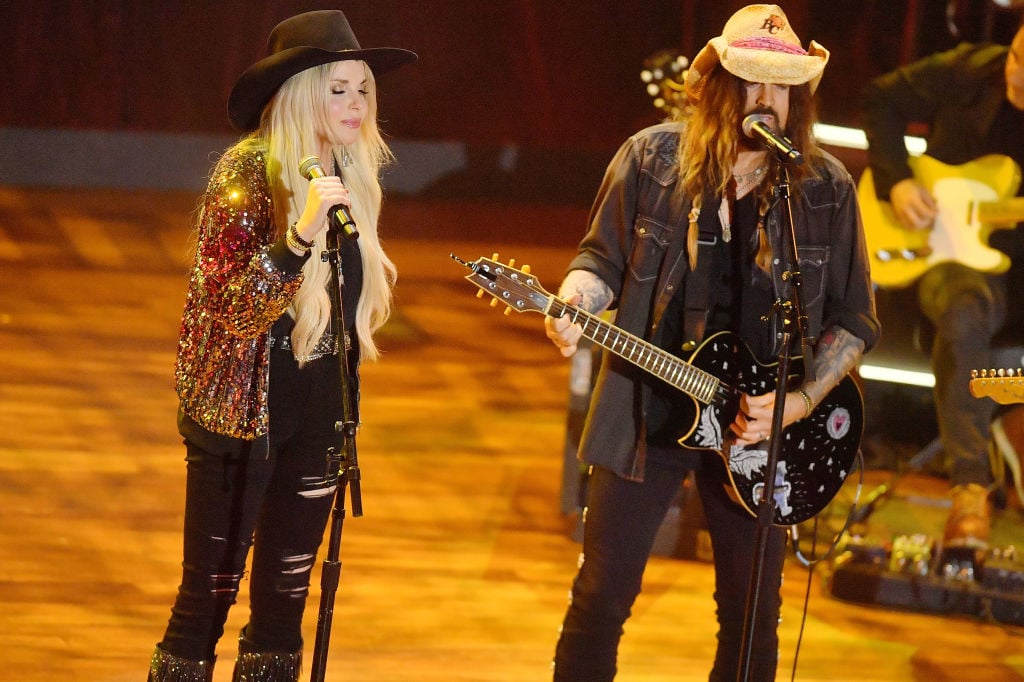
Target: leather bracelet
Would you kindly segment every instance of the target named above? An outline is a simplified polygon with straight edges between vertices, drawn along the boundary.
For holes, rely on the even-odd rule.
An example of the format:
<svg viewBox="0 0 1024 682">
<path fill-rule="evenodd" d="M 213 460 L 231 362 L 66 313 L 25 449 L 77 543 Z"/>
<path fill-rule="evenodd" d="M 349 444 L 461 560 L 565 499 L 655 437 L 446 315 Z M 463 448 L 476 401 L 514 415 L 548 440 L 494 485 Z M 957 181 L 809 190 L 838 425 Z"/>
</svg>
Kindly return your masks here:
<svg viewBox="0 0 1024 682">
<path fill-rule="evenodd" d="M 304 240 L 299 234 L 296 228 L 297 223 L 292 223 L 288 228 L 286 235 L 286 240 L 290 245 L 302 250 L 308 251 L 314 246 L 314 242 Z"/>
<path fill-rule="evenodd" d="M 311 249 L 307 247 L 304 247 L 295 240 L 290 232 L 286 232 L 286 242 L 290 249 L 300 252 L 304 253 L 308 253 Z"/>
<path fill-rule="evenodd" d="M 807 393 L 802 389 L 798 389 L 799 395 L 803 398 L 805 405 L 805 413 L 803 418 L 807 418 L 813 412 L 814 406 L 813 402 Z"/>
</svg>

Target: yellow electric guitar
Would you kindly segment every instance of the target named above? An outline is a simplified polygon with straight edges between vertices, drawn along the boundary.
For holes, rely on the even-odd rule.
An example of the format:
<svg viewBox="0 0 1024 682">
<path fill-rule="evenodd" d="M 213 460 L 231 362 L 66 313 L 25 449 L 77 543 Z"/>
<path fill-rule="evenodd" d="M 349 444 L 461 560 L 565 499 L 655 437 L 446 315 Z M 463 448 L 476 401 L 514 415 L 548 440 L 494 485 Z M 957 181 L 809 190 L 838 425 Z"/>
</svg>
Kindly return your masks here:
<svg viewBox="0 0 1024 682">
<path fill-rule="evenodd" d="M 1009 369 L 989 370 L 972 370 L 969 388 L 972 396 L 979 398 L 987 397 L 1001 404 L 1009 404 L 1024 403 L 1024 372 L 1018 367 L 1016 370 Z"/>
<path fill-rule="evenodd" d="M 988 245 L 988 236 L 996 229 L 1013 227 L 1024 218 L 1024 198 L 1015 198 L 1021 179 L 1021 170 L 1009 156 L 988 155 L 959 166 L 948 165 L 922 154 L 909 160 L 915 176 L 934 196 L 939 208 L 933 229 L 917 231 L 907 230 L 898 223 L 889 203 L 877 199 L 870 169 L 865 169 L 858 186 L 858 201 L 862 214 L 873 281 L 882 288 L 897 288 L 911 284 L 933 266 L 946 262 L 957 262 L 982 272 L 1001 273 L 1008 269 L 1010 261 L 1006 255 Z"/>
</svg>

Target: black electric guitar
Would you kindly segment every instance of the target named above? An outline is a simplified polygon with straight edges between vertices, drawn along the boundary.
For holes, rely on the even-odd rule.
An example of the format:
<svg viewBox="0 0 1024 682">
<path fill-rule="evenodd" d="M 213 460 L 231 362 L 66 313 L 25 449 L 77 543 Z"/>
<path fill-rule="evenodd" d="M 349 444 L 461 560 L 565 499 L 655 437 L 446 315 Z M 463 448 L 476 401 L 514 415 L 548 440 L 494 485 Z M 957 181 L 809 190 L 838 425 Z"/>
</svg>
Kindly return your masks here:
<svg viewBox="0 0 1024 682">
<path fill-rule="evenodd" d="M 557 318 L 567 315 L 582 327 L 585 337 L 684 392 L 693 400 L 692 422 L 684 425 L 685 435 L 678 441 L 684 448 L 716 451 L 723 457 L 730 480 L 732 497 L 754 516 L 763 491 L 768 453 L 767 441 L 745 446 L 730 444 L 729 426 L 737 415 L 740 394 L 760 395 L 776 390 L 775 366 L 760 364 L 741 340 L 727 331 L 709 336 L 686 362 L 594 315 L 562 301 L 545 290 L 526 267 L 521 271 L 492 259 L 481 258 L 471 264 L 454 257 L 473 272 L 465 278 L 517 312 L 531 311 Z M 863 404 L 859 388 L 849 375 L 808 416 L 784 429 L 775 485 L 775 525 L 785 526 L 800 523 L 820 512 L 836 495 L 850 470 L 859 447 L 863 428 Z"/>
</svg>

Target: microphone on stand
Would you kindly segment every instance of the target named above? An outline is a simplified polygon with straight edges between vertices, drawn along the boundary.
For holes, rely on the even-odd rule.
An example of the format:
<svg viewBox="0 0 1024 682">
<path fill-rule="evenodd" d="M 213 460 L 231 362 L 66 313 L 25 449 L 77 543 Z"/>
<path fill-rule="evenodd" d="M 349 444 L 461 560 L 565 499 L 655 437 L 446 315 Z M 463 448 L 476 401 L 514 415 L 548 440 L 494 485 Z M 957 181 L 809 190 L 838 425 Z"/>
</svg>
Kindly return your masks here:
<svg viewBox="0 0 1024 682">
<path fill-rule="evenodd" d="M 360 236 L 347 206 L 340 204 L 331 208 L 328 213 L 332 224 L 348 239 L 355 240 Z M 315 156 L 308 156 L 301 161 L 299 168 L 300 174 L 308 180 L 316 178 L 326 177 L 319 158 Z"/>
<path fill-rule="evenodd" d="M 779 153 L 783 161 L 792 163 L 799 166 L 805 161 L 803 156 L 786 137 L 778 135 L 767 125 L 771 117 L 764 114 L 750 114 L 743 119 L 742 130 L 747 137 L 761 140 L 770 148 Z"/>
</svg>

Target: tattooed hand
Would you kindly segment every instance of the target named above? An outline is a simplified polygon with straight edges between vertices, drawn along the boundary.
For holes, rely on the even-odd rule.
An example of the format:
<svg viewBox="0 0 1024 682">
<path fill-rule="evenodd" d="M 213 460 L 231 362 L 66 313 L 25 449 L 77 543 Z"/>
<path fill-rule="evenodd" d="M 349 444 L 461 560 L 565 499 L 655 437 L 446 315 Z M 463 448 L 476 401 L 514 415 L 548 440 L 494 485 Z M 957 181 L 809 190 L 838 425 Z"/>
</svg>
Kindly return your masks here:
<svg viewBox="0 0 1024 682">
<path fill-rule="evenodd" d="M 612 300 L 612 293 L 610 287 L 594 274 L 588 271 L 573 270 L 568 273 L 559 290 L 559 298 L 592 314 L 599 314 L 608 308 Z M 568 317 L 557 318 L 545 317 L 544 323 L 547 337 L 559 348 L 562 355 L 568 357 L 576 352 L 578 343 L 582 335 L 582 328 L 577 324 L 571 323 Z"/>
</svg>

